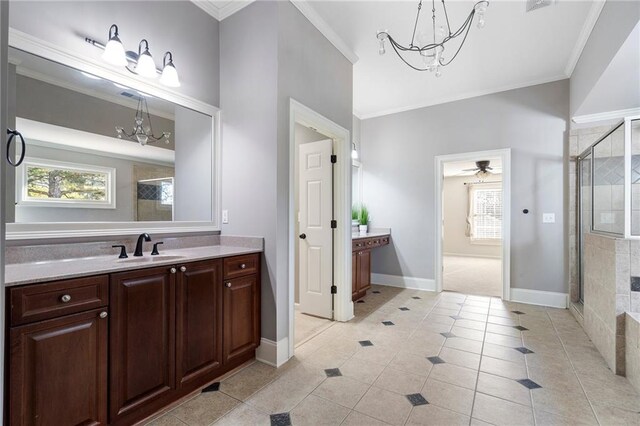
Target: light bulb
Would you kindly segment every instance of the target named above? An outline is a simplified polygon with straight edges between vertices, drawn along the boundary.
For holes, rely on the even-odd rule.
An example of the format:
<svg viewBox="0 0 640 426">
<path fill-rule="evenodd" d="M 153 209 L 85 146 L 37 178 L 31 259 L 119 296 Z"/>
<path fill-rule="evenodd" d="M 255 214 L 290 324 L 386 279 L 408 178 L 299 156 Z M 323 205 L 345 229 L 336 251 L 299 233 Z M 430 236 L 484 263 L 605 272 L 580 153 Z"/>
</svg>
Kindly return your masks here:
<svg viewBox="0 0 640 426">
<path fill-rule="evenodd" d="M 441 75 L 441 72 L 440 67 L 437 67 L 436 70 L 435 76 L 438 77 L 442 76 Z"/>
<path fill-rule="evenodd" d="M 117 36 L 113 36 L 107 43 L 101 58 L 108 63 L 117 66 L 127 66 L 128 62 L 126 58 L 126 54 L 123 46 L 120 40 Z"/>
<path fill-rule="evenodd" d="M 384 41 L 383 39 L 380 40 L 379 51 L 379 55 L 384 55 L 386 53 Z"/>
<path fill-rule="evenodd" d="M 479 18 L 477 24 L 477 28 L 481 29 L 485 27 L 485 23 L 484 14 L 479 14 Z"/>
<path fill-rule="evenodd" d="M 175 67 L 172 63 L 169 63 L 164 66 L 160 79 L 160 83 L 166 86 L 171 87 L 180 87 L 180 83 L 177 71 Z"/>
<path fill-rule="evenodd" d="M 148 78 L 156 78 L 157 74 L 155 64 L 151 55 L 148 50 L 147 50 L 138 57 L 138 61 L 134 71 L 139 75 Z"/>
<path fill-rule="evenodd" d="M 357 161 L 358 157 L 358 153 L 357 150 L 353 149 L 351 153 L 351 157 L 352 159 L 356 159 Z"/>
</svg>

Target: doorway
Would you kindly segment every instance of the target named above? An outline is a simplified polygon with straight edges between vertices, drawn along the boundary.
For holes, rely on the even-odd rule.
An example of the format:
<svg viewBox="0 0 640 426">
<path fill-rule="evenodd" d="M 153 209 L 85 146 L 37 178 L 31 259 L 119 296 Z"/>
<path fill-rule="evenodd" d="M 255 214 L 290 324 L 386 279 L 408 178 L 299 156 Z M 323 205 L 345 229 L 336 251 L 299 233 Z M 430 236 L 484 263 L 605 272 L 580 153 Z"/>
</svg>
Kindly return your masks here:
<svg viewBox="0 0 640 426">
<path fill-rule="evenodd" d="M 474 295 L 509 299 L 510 193 L 510 150 L 497 150 L 441 156 L 436 158 L 436 287 L 438 291 L 451 291 Z"/>
<path fill-rule="evenodd" d="M 296 345 L 312 337 L 333 324 L 332 320 L 347 321 L 353 318 L 353 303 L 351 299 L 351 199 L 350 183 L 351 171 L 351 141 L 349 131 L 300 103 L 290 98 L 289 191 L 289 269 L 288 278 L 289 320 L 288 357 L 293 356 Z M 329 228 L 332 236 L 330 247 L 326 249 L 327 241 L 321 242 L 322 249 L 317 249 L 318 241 L 313 241 L 308 224 L 322 220 L 312 231 Z M 299 209 L 299 204 L 320 206 L 320 211 L 331 204 L 331 214 L 325 212 L 315 216 L 307 212 L 304 222 Z M 319 157 L 331 163 L 331 175 L 329 185 L 318 183 L 327 178 L 324 167 L 326 163 L 318 162 Z M 306 273 L 311 279 L 304 283 L 299 280 L 305 269 L 301 268 L 301 263 L 305 263 Z M 305 188 L 309 189 L 306 196 L 301 189 L 302 177 L 306 181 Z M 329 201 L 318 201 L 323 195 L 332 192 Z M 312 173 L 320 173 L 324 178 L 312 177 Z M 310 274 L 310 270 L 322 270 L 322 273 Z M 327 221 L 327 216 L 336 222 Z M 332 149 L 327 151 L 327 144 Z M 328 268 L 330 276 L 325 272 Z"/>
<path fill-rule="evenodd" d="M 294 338 L 296 347 L 313 337 L 328 327 L 333 317 L 333 298 L 331 292 L 333 281 L 333 266 L 332 262 L 333 242 L 333 232 L 331 226 L 333 215 L 333 165 L 330 160 L 334 149 L 332 140 L 314 128 L 295 123 L 295 209 L 297 218 L 295 225 L 298 238 L 295 242 L 295 321 Z"/>
</svg>

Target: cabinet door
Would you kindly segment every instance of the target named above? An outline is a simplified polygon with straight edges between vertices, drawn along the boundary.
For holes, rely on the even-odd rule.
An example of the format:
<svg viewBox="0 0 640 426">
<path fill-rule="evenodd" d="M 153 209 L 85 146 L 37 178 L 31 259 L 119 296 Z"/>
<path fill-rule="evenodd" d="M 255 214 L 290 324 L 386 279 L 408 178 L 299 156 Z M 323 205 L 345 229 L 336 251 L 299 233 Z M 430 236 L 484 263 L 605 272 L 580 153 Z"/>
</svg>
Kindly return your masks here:
<svg viewBox="0 0 640 426">
<path fill-rule="evenodd" d="M 253 275 L 225 281 L 223 290 L 224 296 L 223 312 L 224 316 L 224 338 L 223 342 L 224 362 L 231 362 L 251 352 L 259 345 L 260 331 L 259 327 L 260 311 L 257 276 Z"/>
<path fill-rule="evenodd" d="M 213 379 L 217 376 L 222 363 L 222 260 L 217 260 L 194 263 L 182 266 L 177 281 L 177 289 L 176 368 L 177 382 L 179 387 L 190 385 L 196 387 Z"/>
<path fill-rule="evenodd" d="M 371 253 L 369 250 L 359 252 L 359 284 L 358 288 L 359 292 L 363 292 L 362 296 L 366 290 L 370 288 L 370 267 L 371 263 L 370 259 Z"/>
<path fill-rule="evenodd" d="M 110 363 L 110 422 L 119 421 L 131 413 L 134 417 L 154 408 L 162 403 L 165 396 L 171 397 L 171 392 L 175 387 L 175 273 L 171 273 L 168 267 L 159 267 L 111 275 L 110 297 L 111 303 Z"/>
<path fill-rule="evenodd" d="M 11 425 L 98 425 L 107 423 L 107 356 L 108 318 L 100 318 L 100 313 L 107 310 L 99 309 L 79 314 L 76 314 L 10 329 L 10 368 L 9 389 Z"/>
<path fill-rule="evenodd" d="M 358 281 L 359 283 L 358 274 L 359 269 L 358 262 L 359 257 L 357 252 L 352 252 L 352 300 L 355 301 L 358 296 Z"/>
</svg>

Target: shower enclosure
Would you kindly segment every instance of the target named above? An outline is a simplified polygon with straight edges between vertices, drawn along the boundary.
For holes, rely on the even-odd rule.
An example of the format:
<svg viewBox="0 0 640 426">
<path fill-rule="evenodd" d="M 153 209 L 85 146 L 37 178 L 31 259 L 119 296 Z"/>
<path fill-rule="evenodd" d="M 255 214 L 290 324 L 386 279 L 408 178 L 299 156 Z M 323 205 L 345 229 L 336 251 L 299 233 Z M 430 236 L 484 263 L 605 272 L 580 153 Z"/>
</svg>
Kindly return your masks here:
<svg viewBox="0 0 640 426">
<path fill-rule="evenodd" d="M 589 233 L 602 234 L 617 238 L 640 239 L 640 116 L 626 118 L 613 127 L 577 157 L 578 195 L 578 231 L 577 235 L 578 255 L 579 297 L 583 302 L 584 294 L 584 234 Z"/>
</svg>

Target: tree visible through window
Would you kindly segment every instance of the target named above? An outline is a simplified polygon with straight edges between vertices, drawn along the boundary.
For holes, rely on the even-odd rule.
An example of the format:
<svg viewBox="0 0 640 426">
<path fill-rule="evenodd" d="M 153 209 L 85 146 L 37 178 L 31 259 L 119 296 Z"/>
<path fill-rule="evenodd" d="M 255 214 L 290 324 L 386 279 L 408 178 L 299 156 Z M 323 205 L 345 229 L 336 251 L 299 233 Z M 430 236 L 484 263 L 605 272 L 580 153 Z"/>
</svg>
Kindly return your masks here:
<svg viewBox="0 0 640 426">
<path fill-rule="evenodd" d="M 18 201 L 18 205 L 31 206 L 87 208 L 115 208 L 115 188 L 116 170 L 112 168 L 83 164 L 70 163 L 44 159 L 26 158 L 17 176 L 20 197 Z"/>
<path fill-rule="evenodd" d="M 27 194 L 29 198 L 50 199 L 90 200 L 99 201 L 105 201 L 107 196 L 107 186 L 108 174 L 99 172 L 78 171 L 59 168 L 55 168 L 32 166 L 27 165 Z"/>
<path fill-rule="evenodd" d="M 502 192 L 500 188 L 492 187 L 490 188 L 475 188 L 471 191 L 472 197 L 472 217 L 471 236 L 472 240 L 500 240 L 502 237 Z"/>
</svg>

